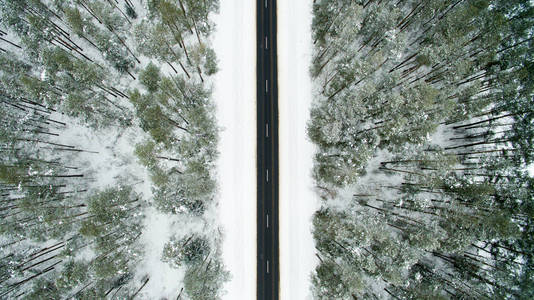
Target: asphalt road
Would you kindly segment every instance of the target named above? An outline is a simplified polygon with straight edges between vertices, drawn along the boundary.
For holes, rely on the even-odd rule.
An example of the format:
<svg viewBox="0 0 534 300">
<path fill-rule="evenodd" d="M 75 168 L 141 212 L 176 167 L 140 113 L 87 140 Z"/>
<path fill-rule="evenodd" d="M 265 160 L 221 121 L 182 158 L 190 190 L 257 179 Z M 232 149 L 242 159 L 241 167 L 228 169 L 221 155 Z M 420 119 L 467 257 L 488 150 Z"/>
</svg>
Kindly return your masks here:
<svg viewBox="0 0 534 300">
<path fill-rule="evenodd" d="M 277 76 L 276 41 L 276 0 L 258 0 L 257 5 L 257 148 L 257 238 L 257 300 L 279 299 L 278 218 L 278 99 Z"/>
</svg>

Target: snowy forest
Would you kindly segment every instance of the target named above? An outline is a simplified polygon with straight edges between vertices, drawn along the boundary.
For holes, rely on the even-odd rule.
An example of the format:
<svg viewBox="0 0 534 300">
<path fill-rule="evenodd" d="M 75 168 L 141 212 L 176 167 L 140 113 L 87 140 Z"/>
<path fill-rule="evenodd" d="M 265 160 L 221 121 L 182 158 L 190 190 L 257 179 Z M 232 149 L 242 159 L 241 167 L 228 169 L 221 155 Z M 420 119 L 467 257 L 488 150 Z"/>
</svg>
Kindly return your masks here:
<svg viewBox="0 0 534 300">
<path fill-rule="evenodd" d="M 312 219 L 318 265 L 311 275 L 315 299 L 532 299 L 534 295 L 534 199 L 534 179 L 528 171 L 533 162 L 534 114 L 533 107 L 534 63 L 533 57 L 534 3 L 527 0 L 313 0 L 313 57 L 311 67 L 314 100 L 308 130 L 309 137 L 317 147 L 313 172 L 317 192 L 321 199 L 321 206 Z"/>
<path fill-rule="evenodd" d="M 222 263 L 220 245 L 222 237 L 215 215 L 217 185 L 214 172 L 217 149 L 218 133 L 211 96 L 213 74 L 217 72 L 216 56 L 210 45 L 210 33 L 215 29 L 209 15 L 218 11 L 218 0 L 0 0 L 0 150 L 1 154 L 0 173 L 0 299 L 112 299 L 155 298 L 147 289 L 158 282 L 151 277 L 158 275 L 173 284 L 177 293 L 168 296 L 173 299 L 219 299 L 228 274 Z M 161 230 L 151 227 L 167 219 L 175 229 L 155 251 L 150 241 L 157 240 Z M 182 275 L 166 277 L 153 261 L 159 262 Z"/>
</svg>

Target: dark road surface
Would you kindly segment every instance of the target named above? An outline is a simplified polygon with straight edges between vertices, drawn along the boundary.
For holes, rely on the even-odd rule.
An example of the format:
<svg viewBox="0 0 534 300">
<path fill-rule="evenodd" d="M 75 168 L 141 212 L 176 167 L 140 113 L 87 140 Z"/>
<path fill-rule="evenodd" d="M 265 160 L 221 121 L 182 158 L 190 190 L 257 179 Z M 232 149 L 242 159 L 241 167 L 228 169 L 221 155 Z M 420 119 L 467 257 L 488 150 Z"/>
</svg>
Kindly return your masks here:
<svg viewBox="0 0 534 300">
<path fill-rule="evenodd" d="M 276 0 L 258 0 L 257 5 L 257 148 L 257 236 L 257 300 L 270 300 L 279 298 L 279 270 L 278 247 L 278 101 L 276 47 Z"/>
</svg>

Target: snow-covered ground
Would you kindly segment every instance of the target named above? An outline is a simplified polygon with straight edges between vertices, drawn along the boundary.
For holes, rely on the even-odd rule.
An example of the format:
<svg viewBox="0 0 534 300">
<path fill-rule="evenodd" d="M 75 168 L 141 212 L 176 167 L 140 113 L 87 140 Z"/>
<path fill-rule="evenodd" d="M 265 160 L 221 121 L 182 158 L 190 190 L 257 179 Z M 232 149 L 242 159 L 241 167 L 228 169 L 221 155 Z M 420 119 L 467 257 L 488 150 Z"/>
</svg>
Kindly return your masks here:
<svg viewBox="0 0 534 300">
<path fill-rule="evenodd" d="M 233 277 L 224 287 L 228 291 L 223 299 L 255 299 L 256 295 L 256 144 L 256 34 L 255 1 L 220 0 L 220 14 L 213 18 L 217 26 L 214 36 L 214 47 L 219 61 L 218 65 L 220 69 L 215 78 L 214 100 L 217 106 L 218 123 L 221 128 L 219 145 L 220 157 L 218 163 L 219 205 L 219 216 L 223 231 L 223 261 Z"/>
<path fill-rule="evenodd" d="M 77 124 L 75 120 L 59 114 L 53 114 L 51 118 L 67 123 L 68 127 L 63 130 L 58 138 L 54 142 L 72 145 L 77 149 L 82 149 L 89 152 L 74 153 L 72 159 L 74 167 L 78 167 L 89 179 L 88 186 L 92 192 L 115 186 L 120 183 L 132 186 L 136 192 L 140 193 L 143 199 L 150 201 L 152 197 L 151 184 L 147 170 L 139 164 L 133 152 L 133 146 L 147 136 L 137 127 L 132 127 L 125 129 L 114 129 L 96 130 Z M 147 207 L 145 211 L 144 231 L 140 238 L 144 251 L 144 255 L 136 270 L 136 282 L 140 283 L 145 276 L 151 278 L 140 295 L 146 299 L 175 298 L 182 287 L 183 270 L 174 269 L 166 263 L 161 261 L 164 244 L 169 240 L 172 235 L 182 236 L 185 232 L 198 231 L 199 224 L 182 216 L 161 213 L 153 207 Z"/>
<path fill-rule="evenodd" d="M 314 241 L 311 231 L 312 227 L 311 220 L 312 215 L 318 207 L 318 201 L 313 189 L 313 181 L 311 177 L 314 149 L 306 134 L 306 125 L 309 115 L 309 110 L 312 98 L 311 93 L 312 89 L 309 68 L 312 46 L 311 37 L 312 1 L 306 0 L 278 1 L 278 62 L 279 106 L 280 178 L 280 298 L 286 300 L 292 300 L 311 299 L 310 288 L 310 276 L 316 264 Z"/>
</svg>

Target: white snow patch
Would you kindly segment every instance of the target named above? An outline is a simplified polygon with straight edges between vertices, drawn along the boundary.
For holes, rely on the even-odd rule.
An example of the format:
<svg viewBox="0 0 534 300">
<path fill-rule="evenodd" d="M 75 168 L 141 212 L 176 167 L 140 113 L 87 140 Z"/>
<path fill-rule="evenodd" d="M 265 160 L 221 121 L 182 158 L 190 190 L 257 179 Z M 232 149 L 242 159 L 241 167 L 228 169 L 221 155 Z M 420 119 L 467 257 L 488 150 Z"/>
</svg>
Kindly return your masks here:
<svg viewBox="0 0 534 300">
<path fill-rule="evenodd" d="M 53 140 L 53 142 L 69 145 L 87 152 L 74 152 L 70 157 L 75 157 L 69 165 L 79 168 L 71 173 L 82 173 L 90 188 L 96 191 L 115 186 L 120 183 L 131 186 L 137 192 L 142 194 L 145 199 L 151 198 L 150 182 L 146 168 L 140 165 L 134 153 L 134 145 L 147 136 L 137 127 L 130 127 L 125 129 L 117 127 L 111 127 L 100 130 L 80 125 L 74 119 L 55 113 L 50 118 L 67 123 L 67 127 L 56 131 L 60 131 L 60 136 Z"/>
<path fill-rule="evenodd" d="M 444 148 L 451 145 L 450 139 L 454 137 L 454 132 L 450 126 L 444 125 L 439 125 L 434 133 L 433 133 L 429 136 L 428 141 L 433 145 L 435 145 Z"/>
<path fill-rule="evenodd" d="M 214 101 L 217 107 L 218 124 L 222 127 L 218 148 L 220 155 L 218 163 L 219 205 L 219 216 L 223 231 L 222 259 L 231 274 L 231 280 L 224 285 L 227 293 L 222 299 L 256 299 L 256 142 L 256 34 L 255 1 L 220 0 L 220 14 L 213 18 L 217 26 L 214 36 L 214 48 L 218 57 L 220 70 L 215 77 Z"/>
<path fill-rule="evenodd" d="M 280 299 L 311 299 L 311 287 L 310 276 L 317 263 L 311 223 L 313 213 L 318 209 L 319 202 L 313 189 L 314 183 L 311 174 L 315 149 L 307 137 L 306 126 L 309 116 L 312 97 L 312 88 L 309 67 L 311 61 L 312 47 L 311 37 L 312 3 L 306 0 L 278 1 L 278 30 L 279 138 L 280 192 L 279 196 L 280 268 Z"/>
<path fill-rule="evenodd" d="M 169 264 L 161 261 L 164 246 L 176 231 L 176 230 L 185 231 L 184 227 L 178 226 L 176 220 L 181 216 L 171 216 L 160 212 L 156 209 L 152 207 L 146 210 L 145 228 L 143 233 L 140 237 L 145 249 L 144 258 L 140 266 L 137 270 L 137 277 L 141 277 L 148 274 L 150 279 L 146 286 L 143 289 L 142 294 L 147 299 L 159 299 L 163 298 L 174 299 L 179 293 L 185 270 L 172 268 Z"/>
</svg>

